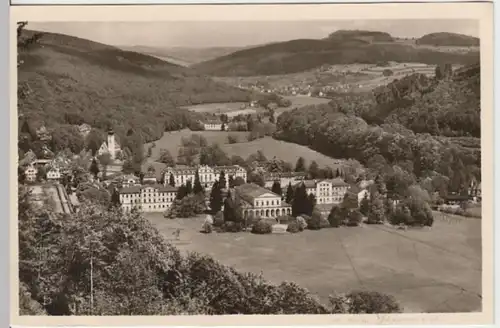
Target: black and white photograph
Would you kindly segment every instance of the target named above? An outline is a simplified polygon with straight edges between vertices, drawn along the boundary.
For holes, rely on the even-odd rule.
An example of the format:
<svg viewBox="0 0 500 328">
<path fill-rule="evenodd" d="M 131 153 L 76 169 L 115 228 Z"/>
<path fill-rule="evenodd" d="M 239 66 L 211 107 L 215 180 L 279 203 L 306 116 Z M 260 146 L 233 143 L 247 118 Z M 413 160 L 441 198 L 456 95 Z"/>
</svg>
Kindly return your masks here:
<svg viewBox="0 0 500 328">
<path fill-rule="evenodd" d="M 478 313 L 485 312 L 483 259 L 493 252 L 483 247 L 484 225 L 493 221 L 483 213 L 494 205 L 483 201 L 482 184 L 491 184 L 491 163 L 482 162 L 483 111 L 493 111 L 482 102 L 482 47 L 494 41 L 481 38 L 481 23 L 477 18 L 351 19 L 224 20 L 207 20 L 195 19 L 152 21 L 102 20 L 16 19 L 15 23 L 17 75 L 17 195 L 18 299 L 18 316 L 127 316 L 316 315 Z"/>
</svg>

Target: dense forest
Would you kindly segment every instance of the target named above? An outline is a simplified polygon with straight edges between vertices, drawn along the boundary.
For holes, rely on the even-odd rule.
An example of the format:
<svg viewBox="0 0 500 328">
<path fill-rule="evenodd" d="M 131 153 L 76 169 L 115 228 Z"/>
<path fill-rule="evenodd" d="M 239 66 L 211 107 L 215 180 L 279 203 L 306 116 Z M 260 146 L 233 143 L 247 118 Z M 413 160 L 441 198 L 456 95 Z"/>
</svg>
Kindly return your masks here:
<svg viewBox="0 0 500 328">
<path fill-rule="evenodd" d="M 18 110 L 22 120 L 19 125 L 28 120 L 35 130 L 42 124 L 51 130 L 63 129 L 65 134 L 73 134 L 72 125 L 86 123 L 99 130 L 106 131 L 111 125 L 121 137 L 131 128 L 140 133 L 145 141 L 157 140 L 165 130 L 175 130 L 190 126 L 198 120 L 200 115 L 188 112 L 178 107 L 185 105 L 216 102 L 248 101 L 252 98 L 249 92 L 214 81 L 210 78 L 198 75 L 188 68 L 178 66 L 153 57 L 66 35 L 49 33 L 40 34 L 25 30 L 22 37 L 28 38 L 35 34 L 40 36 L 27 53 L 20 48 L 19 59 L 22 63 L 18 71 Z"/>
<path fill-rule="evenodd" d="M 480 138 L 480 65 L 471 65 L 453 72 L 450 65 L 441 65 L 436 67 L 436 74 L 433 78 L 422 74 L 412 74 L 375 89 L 369 93 L 336 94 L 329 106 L 342 113 L 360 117 L 369 124 L 399 124 L 417 133 L 428 133 L 435 136 Z"/>
<path fill-rule="evenodd" d="M 481 156 L 478 139 L 480 132 L 479 91 L 479 66 L 472 66 L 467 69 L 463 69 L 446 78 L 426 81 L 420 76 L 411 76 L 386 87 L 383 91 L 378 90 L 372 95 L 349 95 L 343 98 L 338 98 L 326 105 L 313 106 L 283 113 L 277 121 L 276 138 L 308 146 L 327 155 L 338 158 L 354 158 L 380 174 L 394 174 L 395 170 L 406 174 L 409 181 L 423 180 L 427 178 L 435 179 L 434 191 L 447 192 L 463 192 L 472 178 L 480 180 L 480 168 Z M 415 117 L 424 122 L 433 121 L 437 126 L 423 124 L 419 125 L 410 119 Z M 443 105 L 443 94 L 453 101 L 451 105 Z M 376 117 L 385 112 L 386 118 Z"/>
</svg>

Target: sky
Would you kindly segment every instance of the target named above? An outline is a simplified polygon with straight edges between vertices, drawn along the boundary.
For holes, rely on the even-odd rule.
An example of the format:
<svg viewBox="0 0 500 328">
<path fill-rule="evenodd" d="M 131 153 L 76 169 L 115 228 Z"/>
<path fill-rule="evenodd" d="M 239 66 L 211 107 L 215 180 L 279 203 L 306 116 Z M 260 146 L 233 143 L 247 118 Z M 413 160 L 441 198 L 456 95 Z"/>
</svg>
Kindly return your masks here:
<svg viewBox="0 0 500 328">
<path fill-rule="evenodd" d="M 257 21 L 245 22 L 204 22 L 200 21 L 184 22 L 30 22 L 27 28 L 40 31 L 62 33 L 110 45 L 125 46 L 184 47 L 201 48 L 208 47 L 239 47 L 305 38 L 320 39 L 339 29 L 356 29 L 386 32 L 396 37 L 420 37 L 426 34 L 436 32 L 451 32 L 465 34 L 478 37 L 479 33 L 478 21 L 473 20 L 406 20 L 338 20 L 282 22 Z"/>
</svg>

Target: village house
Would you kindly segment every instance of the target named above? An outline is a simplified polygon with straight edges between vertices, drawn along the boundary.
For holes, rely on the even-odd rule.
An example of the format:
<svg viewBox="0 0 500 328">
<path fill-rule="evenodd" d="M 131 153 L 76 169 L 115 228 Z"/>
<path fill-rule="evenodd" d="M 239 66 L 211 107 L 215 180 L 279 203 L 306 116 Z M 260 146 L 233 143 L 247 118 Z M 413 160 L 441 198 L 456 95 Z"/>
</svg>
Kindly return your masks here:
<svg viewBox="0 0 500 328">
<path fill-rule="evenodd" d="M 108 132 L 107 139 L 105 142 L 103 142 L 98 151 L 98 155 L 100 156 L 104 154 L 109 154 L 111 159 L 111 160 L 115 160 L 117 156 L 121 153 L 121 149 L 119 144 L 116 139 L 114 131 L 111 128 Z"/>
<path fill-rule="evenodd" d="M 307 194 L 315 196 L 317 204 L 336 204 L 341 203 L 348 189 L 349 185 L 343 179 L 339 178 L 333 179 L 311 180 L 306 180 L 299 182 L 295 185 L 295 189 L 302 184 L 305 185 Z"/>
<path fill-rule="evenodd" d="M 61 172 L 59 168 L 60 167 L 52 166 L 47 172 L 47 180 L 50 181 L 59 181 L 61 178 Z"/>
<path fill-rule="evenodd" d="M 229 178 L 231 177 L 235 179 L 240 176 L 245 182 L 247 178 L 247 171 L 242 167 L 237 165 L 227 166 L 218 166 L 212 167 L 204 165 L 197 166 L 199 167 L 178 166 L 173 168 L 171 167 L 166 168 L 164 178 L 165 184 L 169 184 L 170 180 L 170 174 L 174 175 L 175 186 L 179 186 L 185 184 L 190 180 L 193 185 L 196 173 L 198 171 L 200 182 L 204 188 L 211 189 L 214 183 L 219 180 L 221 172 L 223 171 L 226 182 L 225 188 L 228 188 L 229 184 Z"/>
<path fill-rule="evenodd" d="M 282 200 L 280 195 L 278 195 L 264 188 L 252 183 L 248 183 L 235 187 L 235 197 L 241 205 L 242 216 L 246 219 L 250 219 L 258 217 L 267 218 L 275 218 L 284 215 L 291 215 L 291 205 Z"/>
<path fill-rule="evenodd" d="M 176 197 L 177 188 L 171 186 L 153 185 L 146 185 L 144 186 L 134 186 L 123 188 L 119 190 L 120 202 L 121 206 L 124 211 L 128 212 L 135 208 L 136 209 L 143 212 L 163 212 L 171 207 Z"/>
<path fill-rule="evenodd" d="M 207 120 L 202 122 L 204 129 L 204 130 L 211 131 L 221 131 L 223 123 L 219 120 L 213 119 L 215 120 Z"/>
<path fill-rule="evenodd" d="M 37 181 L 36 180 L 38 170 L 36 167 L 36 166 L 30 164 L 26 167 L 24 172 L 26 181 L 31 182 Z"/>
</svg>

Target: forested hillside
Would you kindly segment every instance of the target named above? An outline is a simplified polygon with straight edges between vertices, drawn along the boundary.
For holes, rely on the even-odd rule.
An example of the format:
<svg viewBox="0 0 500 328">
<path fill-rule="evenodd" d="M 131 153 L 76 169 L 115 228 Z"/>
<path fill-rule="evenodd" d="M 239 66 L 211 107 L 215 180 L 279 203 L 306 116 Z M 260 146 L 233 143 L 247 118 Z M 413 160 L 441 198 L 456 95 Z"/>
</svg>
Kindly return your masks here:
<svg viewBox="0 0 500 328">
<path fill-rule="evenodd" d="M 327 155 L 338 158 L 354 158 L 379 172 L 394 172 L 395 166 L 407 175 L 407 181 L 429 177 L 442 179 L 435 185 L 451 191 L 462 191 L 473 176 L 480 180 L 480 163 L 481 159 L 478 139 L 480 131 L 479 88 L 479 66 L 474 66 L 456 73 L 448 78 L 440 80 L 427 80 L 417 75 L 392 84 L 372 95 L 350 95 L 338 98 L 326 105 L 309 107 L 284 113 L 278 118 L 276 138 L 306 145 Z M 423 122 L 435 122 L 434 126 Z M 451 136 L 462 136 L 455 139 Z"/>
<path fill-rule="evenodd" d="M 463 47 L 474 46 L 479 46 L 480 42 L 479 38 L 474 37 L 466 35 L 455 33 L 451 33 L 442 32 L 438 33 L 433 33 L 427 34 L 416 40 L 416 44 L 438 46 L 459 46 Z"/>
<path fill-rule="evenodd" d="M 172 130 L 186 127 L 196 119 L 195 115 L 179 108 L 179 106 L 211 102 L 244 101 L 249 100 L 249 92 L 220 83 L 196 74 L 192 70 L 163 61 L 153 57 L 62 34 L 44 33 L 38 42 L 27 52 L 20 51 L 20 59 L 23 63 L 19 68 L 18 78 L 19 94 L 18 113 L 34 124 L 43 124 L 50 129 L 63 129 L 69 133 L 70 125 L 86 123 L 103 131 L 112 125 L 120 136 L 131 128 L 142 135 L 146 142 L 159 138 L 165 130 Z M 27 36 L 32 35 L 34 31 L 23 31 Z"/>
<path fill-rule="evenodd" d="M 398 62 L 413 62 L 429 64 L 443 64 L 448 63 L 465 65 L 474 63 L 479 60 L 478 52 L 459 53 L 443 52 L 433 49 L 420 48 L 410 45 L 390 42 L 386 35 L 376 32 L 343 31 L 339 33 L 334 33 L 325 39 L 302 39 L 276 43 L 238 51 L 228 55 L 194 65 L 193 67 L 199 71 L 212 76 L 242 76 L 288 74 L 308 70 L 326 64 L 351 64 L 360 63 L 364 64 L 393 61 Z M 384 43 L 378 43 L 381 38 Z"/>
</svg>

